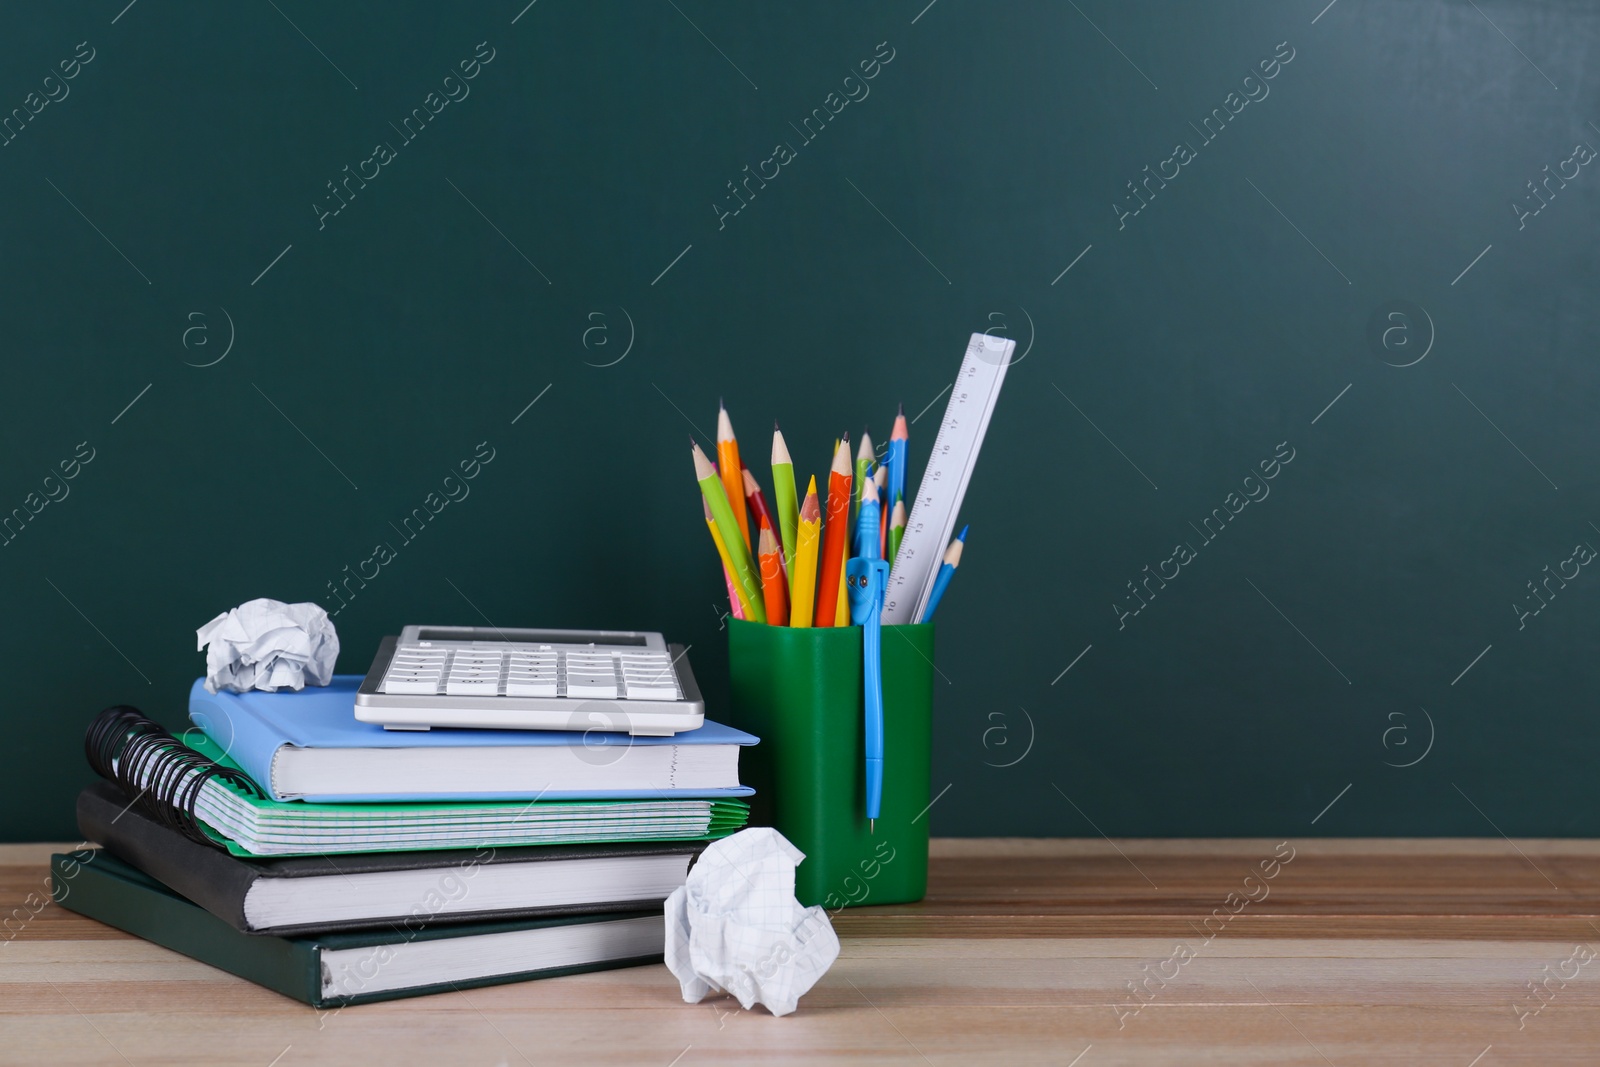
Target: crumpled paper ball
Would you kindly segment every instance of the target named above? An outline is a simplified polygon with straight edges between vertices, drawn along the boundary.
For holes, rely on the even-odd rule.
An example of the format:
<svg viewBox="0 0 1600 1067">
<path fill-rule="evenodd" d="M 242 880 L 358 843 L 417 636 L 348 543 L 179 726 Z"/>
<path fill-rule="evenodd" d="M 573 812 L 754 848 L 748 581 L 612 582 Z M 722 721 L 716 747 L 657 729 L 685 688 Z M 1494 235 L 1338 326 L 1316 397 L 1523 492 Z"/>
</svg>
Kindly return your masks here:
<svg viewBox="0 0 1600 1067">
<path fill-rule="evenodd" d="M 340 646 L 336 630 L 325 610 L 315 603 L 288 604 L 261 597 L 217 616 L 197 630 L 197 649 L 207 650 L 206 690 L 215 694 L 220 688 L 242 693 L 257 689 L 273 693 L 284 686 L 296 692 L 308 684 L 324 686 L 330 682 Z"/>
<path fill-rule="evenodd" d="M 750 828 L 708 845 L 688 874 L 686 884 L 675 890 L 666 902 L 665 962 L 680 982 L 685 1002 L 694 1003 L 724 991 L 736 997 L 745 1010 L 760 1002 L 778 1017 L 789 1013 L 835 961 L 841 946 L 823 907 L 802 907 L 794 895 L 794 872 L 805 856 L 773 828 Z"/>
</svg>

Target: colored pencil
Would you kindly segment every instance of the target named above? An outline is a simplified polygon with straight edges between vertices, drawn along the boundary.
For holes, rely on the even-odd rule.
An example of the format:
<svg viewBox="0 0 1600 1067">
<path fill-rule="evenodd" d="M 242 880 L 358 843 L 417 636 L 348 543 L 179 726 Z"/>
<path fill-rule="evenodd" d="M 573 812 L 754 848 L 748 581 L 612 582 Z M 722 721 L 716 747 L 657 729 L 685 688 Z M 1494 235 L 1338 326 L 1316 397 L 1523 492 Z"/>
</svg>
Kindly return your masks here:
<svg viewBox="0 0 1600 1067">
<path fill-rule="evenodd" d="M 892 565 L 898 553 L 899 547 L 904 535 L 907 519 L 907 514 L 904 502 L 903 496 L 896 496 L 889 526 L 889 536 L 888 540 L 889 550 L 886 558 Z"/>
<path fill-rule="evenodd" d="M 920 622 L 931 622 L 935 611 L 952 579 L 960 562 L 968 527 L 964 526 L 958 535 L 948 546 Z"/>
<path fill-rule="evenodd" d="M 769 516 L 763 514 L 759 520 L 758 547 L 757 551 L 761 574 L 765 611 L 768 625 L 783 626 L 788 623 L 788 609 L 786 583 L 783 571 L 780 547 L 771 525 Z"/>
<path fill-rule="evenodd" d="M 776 506 L 778 529 L 787 573 L 792 572 L 795 551 L 798 505 L 792 461 L 781 431 L 775 421 L 771 462 L 774 485 L 774 502 Z"/>
<path fill-rule="evenodd" d="M 892 502 L 904 497 L 906 484 L 909 432 L 902 405 L 898 410 L 889 441 L 886 463 L 889 469 L 888 500 Z"/>
<path fill-rule="evenodd" d="M 835 625 L 838 611 L 843 608 L 847 611 L 843 596 L 844 564 L 850 541 L 849 520 L 852 481 L 847 433 L 837 446 L 830 469 L 819 573 L 819 583 L 814 621 L 814 625 L 823 627 Z"/>
<path fill-rule="evenodd" d="M 853 502 L 847 558 L 853 555 L 867 555 L 867 549 L 862 539 L 863 529 L 860 519 L 863 502 L 871 495 L 876 495 L 872 491 L 875 484 L 871 476 L 873 462 L 869 457 L 865 473 L 856 475 L 851 486 L 851 493 Z M 849 607 L 847 567 L 842 566 L 838 585 L 839 589 L 835 612 L 834 625 L 838 627 L 850 626 L 852 622 Z M 870 440 L 864 432 L 864 443 L 870 447 Z"/>
<path fill-rule="evenodd" d="M 764 623 L 765 617 L 759 580 L 753 565 L 748 547 L 744 541 L 719 472 L 691 438 L 692 455 L 698 483 L 727 549 L 734 578 L 744 604 L 747 620 Z M 743 502 L 742 494 L 737 498 Z"/>
<path fill-rule="evenodd" d="M 763 521 L 776 529 L 776 518 L 772 513 L 758 483 L 748 468 L 744 467 L 742 471 L 743 481 L 743 490 L 746 497 L 752 517 L 752 521 L 758 528 Z M 785 565 L 783 573 L 787 576 L 787 569 Z"/>
<path fill-rule="evenodd" d="M 845 567 L 841 565 L 836 588 L 837 589 L 833 625 L 837 627 L 845 627 L 850 625 L 848 598 L 846 586 L 847 576 Z"/>
<path fill-rule="evenodd" d="M 725 544 L 712 516 L 709 506 L 702 493 L 702 503 L 704 511 L 704 517 L 720 558 L 733 617 L 742 620 L 745 616 L 737 587 L 732 576 L 732 564 Z"/>
<path fill-rule="evenodd" d="M 875 459 L 870 436 L 864 429 L 855 458 L 853 488 L 862 486 L 865 480 L 871 476 L 873 464 Z M 851 512 L 852 518 L 859 513 L 859 500 L 856 500 Z"/>
<path fill-rule="evenodd" d="M 807 493 L 798 513 L 797 545 L 791 575 L 791 602 L 790 625 L 794 627 L 807 627 L 812 625 L 816 593 L 817 567 L 821 528 L 821 513 L 816 485 L 816 477 L 811 476 Z"/>
<path fill-rule="evenodd" d="M 888 524 L 891 510 L 885 497 L 887 481 L 887 468 L 880 465 L 875 476 L 877 502 L 879 510 L 878 539 L 878 559 L 887 559 L 887 536 Z"/>
<path fill-rule="evenodd" d="M 717 466 L 729 505 L 734 516 L 747 552 L 751 545 L 742 475 L 742 466 L 737 443 L 726 408 L 719 400 L 716 440 Z"/>
</svg>

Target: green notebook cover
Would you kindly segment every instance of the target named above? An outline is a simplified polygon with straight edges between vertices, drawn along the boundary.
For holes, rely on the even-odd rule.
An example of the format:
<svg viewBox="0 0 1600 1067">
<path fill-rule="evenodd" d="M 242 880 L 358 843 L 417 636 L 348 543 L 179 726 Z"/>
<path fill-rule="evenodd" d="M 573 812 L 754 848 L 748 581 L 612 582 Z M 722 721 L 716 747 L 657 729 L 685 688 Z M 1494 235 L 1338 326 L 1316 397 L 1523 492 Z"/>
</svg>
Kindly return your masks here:
<svg viewBox="0 0 1600 1067">
<path fill-rule="evenodd" d="M 303 827 L 331 827 L 348 820 L 382 820 L 387 817 L 426 818 L 440 827 L 453 827 L 457 831 L 444 840 L 416 842 L 386 840 L 353 847 L 337 843 L 271 852 L 271 858 L 353 851 L 413 851 L 494 845 L 607 843 L 636 840 L 713 840 L 731 834 L 744 826 L 749 814 L 748 802 L 733 798 L 697 799 L 665 798 L 659 801 L 620 800 L 430 802 L 329 804 L 294 801 L 280 802 L 253 796 L 220 779 L 213 779 L 202 788 L 223 791 L 249 808 L 259 827 L 289 833 Z M 633 805 L 660 804 L 672 808 L 709 804 L 709 822 L 704 833 L 686 834 L 648 825 L 646 818 L 633 816 L 636 827 L 617 817 L 609 826 L 575 826 L 565 834 L 549 834 L 522 842 L 497 837 L 486 842 L 473 836 L 475 816 L 559 809 L 575 811 L 577 820 L 593 820 Z M 192 730 L 182 739 L 186 745 L 222 766 L 237 770 L 238 766 L 215 741 Z M 262 857 L 202 821 L 206 833 L 235 856 L 257 858 Z"/>
<path fill-rule="evenodd" d="M 322 952 L 334 950 L 372 948 L 461 936 L 493 934 L 661 915 L 656 911 L 633 911 L 594 916 L 573 916 L 539 920 L 439 925 L 409 931 L 400 929 L 294 937 L 245 934 L 101 850 L 82 850 L 51 856 L 52 894 L 59 905 L 318 1008 L 358 1004 L 497 984 L 659 962 L 662 952 L 569 966 L 503 974 L 348 996 L 322 995 Z"/>
</svg>

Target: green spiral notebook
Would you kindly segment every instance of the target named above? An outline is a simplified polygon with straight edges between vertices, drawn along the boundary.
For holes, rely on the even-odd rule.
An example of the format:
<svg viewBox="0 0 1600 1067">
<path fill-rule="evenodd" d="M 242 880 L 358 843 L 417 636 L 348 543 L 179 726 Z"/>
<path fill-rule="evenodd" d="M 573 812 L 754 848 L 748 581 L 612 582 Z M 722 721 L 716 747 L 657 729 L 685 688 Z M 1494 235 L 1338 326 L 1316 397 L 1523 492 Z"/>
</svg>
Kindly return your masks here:
<svg viewBox="0 0 1600 1067">
<path fill-rule="evenodd" d="M 451 802 L 324 804 L 265 800 L 216 777 L 203 783 L 193 802 L 193 814 L 231 854 L 248 857 L 503 846 L 715 839 L 741 829 L 749 817 L 748 803 L 733 798 L 632 800 Z M 192 731 L 183 742 L 209 759 L 232 769 L 238 766 L 211 740 Z"/>
</svg>

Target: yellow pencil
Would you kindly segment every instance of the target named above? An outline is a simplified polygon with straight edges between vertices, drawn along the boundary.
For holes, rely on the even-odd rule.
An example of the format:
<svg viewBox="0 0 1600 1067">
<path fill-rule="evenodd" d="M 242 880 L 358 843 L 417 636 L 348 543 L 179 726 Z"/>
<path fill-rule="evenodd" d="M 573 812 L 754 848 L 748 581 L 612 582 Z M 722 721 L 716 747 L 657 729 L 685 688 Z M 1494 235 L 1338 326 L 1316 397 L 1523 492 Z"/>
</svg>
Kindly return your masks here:
<svg viewBox="0 0 1600 1067">
<path fill-rule="evenodd" d="M 835 604 L 835 612 L 833 626 L 838 627 L 850 626 L 850 619 L 845 569 L 841 568 L 839 575 L 837 597 Z"/>
<path fill-rule="evenodd" d="M 807 493 L 798 513 L 798 526 L 794 564 L 791 570 L 791 598 L 790 625 L 794 627 L 808 627 L 812 625 L 816 588 L 817 562 L 820 542 L 821 514 L 816 485 L 816 477 L 812 476 L 809 483 Z"/>
</svg>

